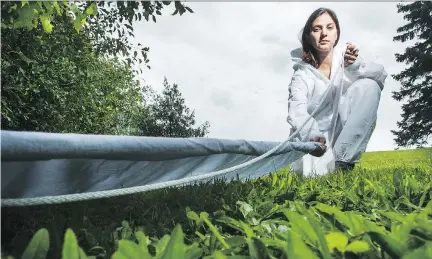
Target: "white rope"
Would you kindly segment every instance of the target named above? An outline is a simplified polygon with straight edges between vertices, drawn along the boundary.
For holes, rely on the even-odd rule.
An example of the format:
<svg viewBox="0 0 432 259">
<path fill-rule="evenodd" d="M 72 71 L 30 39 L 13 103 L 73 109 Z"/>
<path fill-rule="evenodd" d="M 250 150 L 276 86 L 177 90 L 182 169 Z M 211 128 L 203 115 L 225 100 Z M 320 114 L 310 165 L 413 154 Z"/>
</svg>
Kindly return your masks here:
<svg viewBox="0 0 432 259">
<path fill-rule="evenodd" d="M 6 199 L 2 199 L 2 206 L 6 207 L 17 206 L 24 206 L 41 205 L 56 204 L 105 198 L 127 195 L 159 189 L 177 186 L 197 181 L 200 181 L 224 175 L 234 171 L 256 163 L 269 156 L 281 147 L 289 142 L 307 123 L 318 111 L 328 94 L 334 86 L 331 82 L 330 86 L 326 90 L 317 108 L 313 111 L 305 122 L 292 134 L 283 142 L 277 145 L 277 146 L 263 154 L 245 163 L 221 170 L 208 173 L 171 181 L 121 189 L 83 193 L 63 195 L 53 196 L 48 196 L 32 198 Z"/>
</svg>

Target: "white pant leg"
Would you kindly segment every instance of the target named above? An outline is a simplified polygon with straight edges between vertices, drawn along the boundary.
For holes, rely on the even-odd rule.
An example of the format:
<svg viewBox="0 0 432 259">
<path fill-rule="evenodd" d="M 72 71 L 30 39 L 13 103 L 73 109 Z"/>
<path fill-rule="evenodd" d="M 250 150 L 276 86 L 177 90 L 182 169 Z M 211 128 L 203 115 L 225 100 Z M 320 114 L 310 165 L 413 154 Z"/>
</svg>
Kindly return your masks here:
<svg viewBox="0 0 432 259">
<path fill-rule="evenodd" d="M 343 103 L 339 106 L 338 133 L 333 149 L 335 161 L 339 161 L 351 163 L 357 163 L 365 151 L 370 138 L 375 128 L 377 116 L 377 112 L 381 95 L 381 90 L 378 84 L 374 81 L 370 79 L 360 79 L 356 81 L 348 88 L 346 98 Z"/>
</svg>

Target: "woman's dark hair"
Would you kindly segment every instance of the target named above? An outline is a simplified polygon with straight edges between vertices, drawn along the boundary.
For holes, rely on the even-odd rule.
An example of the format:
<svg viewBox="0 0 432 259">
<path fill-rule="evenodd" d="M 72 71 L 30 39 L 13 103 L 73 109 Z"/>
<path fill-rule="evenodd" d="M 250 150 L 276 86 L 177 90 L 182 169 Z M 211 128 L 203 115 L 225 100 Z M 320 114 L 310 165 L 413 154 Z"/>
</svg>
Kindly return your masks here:
<svg viewBox="0 0 432 259">
<path fill-rule="evenodd" d="M 306 62 L 315 67 L 318 67 L 318 58 L 317 53 L 313 46 L 311 42 L 311 38 L 310 34 L 312 29 L 312 25 L 315 19 L 327 12 L 333 20 L 336 26 L 337 30 L 337 38 L 335 42 L 334 46 L 336 46 L 339 40 L 340 34 L 340 28 L 338 19 L 334 11 L 327 8 L 319 8 L 312 13 L 309 17 L 303 29 L 301 40 L 303 52 L 302 60 Z"/>
</svg>

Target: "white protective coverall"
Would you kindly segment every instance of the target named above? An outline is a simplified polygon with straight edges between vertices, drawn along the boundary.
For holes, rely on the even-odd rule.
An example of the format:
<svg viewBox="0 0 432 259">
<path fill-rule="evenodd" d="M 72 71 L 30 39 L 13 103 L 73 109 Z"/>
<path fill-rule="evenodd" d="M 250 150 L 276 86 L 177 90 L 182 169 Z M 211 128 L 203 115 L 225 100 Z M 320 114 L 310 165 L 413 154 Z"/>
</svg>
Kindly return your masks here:
<svg viewBox="0 0 432 259">
<path fill-rule="evenodd" d="M 301 47 L 290 52 L 294 63 L 293 67 L 294 71 L 289 88 L 288 113 L 287 121 L 291 126 L 291 134 L 302 125 L 317 108 L 317 113 L 307 122 L 294 139 L 298 141 L 309 141 L 315 137 L 325 137 L 327 141 L 327 152 L 321 157 L 315 157 L 307 155 L 293 163 L 293 170 L 304 175 L 317 174 L 324 174 L 334 169 L 335 161 L 339 161 L 351 163 L 357 163 L 366 149 L 367 144 L 376 125 L 377 113 L 381 94 L 387 74 L 382 65 L 371 62 L 366 62 L 359 56 L 353 64 L 344 68 L 344 56 L 346 49 L 346 44 L 339 43 L 334 49 L 331 71 L 330 80 L 314 67 L 301 60 Z M 330 88 L 327 94 L 324 92 Z"/>
</svg>

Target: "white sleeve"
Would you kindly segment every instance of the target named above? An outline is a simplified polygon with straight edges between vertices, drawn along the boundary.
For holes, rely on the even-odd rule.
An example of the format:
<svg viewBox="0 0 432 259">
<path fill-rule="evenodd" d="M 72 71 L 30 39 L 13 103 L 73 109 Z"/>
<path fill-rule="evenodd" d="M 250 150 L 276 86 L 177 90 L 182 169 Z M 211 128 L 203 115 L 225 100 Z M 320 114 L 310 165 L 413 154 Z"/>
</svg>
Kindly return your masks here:
<svg viewBox="0 0 432 259">
<path fill-rule="evenodd" d="M 376 81 L 382 90 L 384 88 L 385 80 L 388 75 L 385 70 L 383 65 L 372 62 L 365 62 L 359 55 L 355 62 L 347 67 L 346 66 L 347 75 L 351 81 L 355 81 L 359 79 L 366 78 L 372 79 L 372 80 Z"/>
<path fill-rule="evenodd" d="M 300 71 L 296 71 L 293 76 L 289 88 L 288 113 L 287 122 L 293 127 L 292 132 L 298 129 L 310 116 L 307 110 L 308 102 L 308 86 L 306 81 L 302 77 Z M 317 124 L 314 118 L 311 118 L 302 129 L 301 129 L 296 137 L 300 138 L 300 141 L 309 141 L 315 137 L 325 137 L 319 129 Z"/>
</svg>

